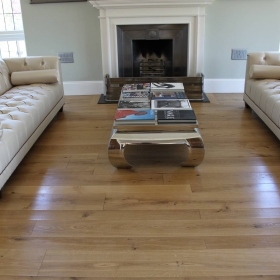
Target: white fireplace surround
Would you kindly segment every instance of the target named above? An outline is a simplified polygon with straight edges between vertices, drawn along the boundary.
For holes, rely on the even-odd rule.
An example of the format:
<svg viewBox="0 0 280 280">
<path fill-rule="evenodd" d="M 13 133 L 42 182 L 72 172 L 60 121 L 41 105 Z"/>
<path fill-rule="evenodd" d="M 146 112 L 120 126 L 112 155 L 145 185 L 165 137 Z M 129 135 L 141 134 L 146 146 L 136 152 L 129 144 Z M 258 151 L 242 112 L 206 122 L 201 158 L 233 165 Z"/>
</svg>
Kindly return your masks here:
<svg viewBox="0 0 280 280">
<path fill-rule="evenodd" d="M 116 25 L 149 24 L 189 24 L 189 39 L 188 62 L 188 76 L 196 75 L 196 73 L 203 73 L 204 53 L 205 17 L 205 8 L 214 2 L 214 0 L 207 0 L 203 1 L 197 0 L 106 0 L 94 1 L 88 0 L 94 7 L 99 9 L 101 34 L 103 77 L 108 74 L 112 77 L 118 77 L 117 46 Z M 204 89 L 205 93 L 241 93 L 244 89 L 244 79 L 208 79 L 205 76 L 204 85 Z M 104 80 L 100 81 L 64 82 L 65 95 L 77 95 L 81 94 L 86 95 L 105 93 Z"/>
<path fill-rule="evenodd" d="M 203 72 L 204 54 L 205 17 L 205 7 L 215 0 L 208 0 L 204 1 L 196 0 L 101 0 L 99 1 L 89 1 L 95 8 L 99 9 L 99 13 L 101 33 L 102 61 L 103 71 L 103 78 L 107 73 L 112 77 L 118 77 L 117 34 L 116 27 L 119 25 L 164 24 L 188 24 L 189 30 L 188 62 L 187 69 L 188 76 L 193 76 Z"/>
</svg>

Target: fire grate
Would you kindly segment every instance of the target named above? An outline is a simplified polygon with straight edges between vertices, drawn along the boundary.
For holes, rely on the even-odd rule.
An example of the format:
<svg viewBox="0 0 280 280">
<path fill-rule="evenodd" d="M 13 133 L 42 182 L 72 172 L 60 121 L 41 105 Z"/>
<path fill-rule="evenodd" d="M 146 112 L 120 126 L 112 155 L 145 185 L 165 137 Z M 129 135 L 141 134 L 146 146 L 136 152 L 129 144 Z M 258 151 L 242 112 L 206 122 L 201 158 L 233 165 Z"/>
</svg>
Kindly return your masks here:
<svg viewBox="0 0 280 280">
<path fill-rule="evenodd" d="M 140 63 L 140 76 L 146 77 L 149 76 L 165 76 L 165 61 L 161 59 L 158 60 L 154 59 L 149 59 L 147 60 L 141 60 Z"/>
</svg>

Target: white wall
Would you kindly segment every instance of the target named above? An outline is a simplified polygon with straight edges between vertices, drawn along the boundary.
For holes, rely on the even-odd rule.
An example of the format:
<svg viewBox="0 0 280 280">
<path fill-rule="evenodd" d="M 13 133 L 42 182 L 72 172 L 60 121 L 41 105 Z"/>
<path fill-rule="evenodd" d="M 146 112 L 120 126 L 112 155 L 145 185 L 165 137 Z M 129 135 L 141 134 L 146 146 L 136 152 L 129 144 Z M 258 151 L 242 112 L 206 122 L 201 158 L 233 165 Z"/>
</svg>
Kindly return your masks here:
<svg viewBox="0 0 280 280">
<path fill-rule="evenodd" d="M 246 60 L 231 60 L 231 49 L 247 49 L 248 52 L 257 51 L 278 51 L 280 38 L 280 0 L 215 0 L 212 5 L 207 7 L 206 26 L 204 75 L 208 79 L 238 79 L 244 77 Z"/>
<path fill-rule="evenodd" d="M 27 54 L 32 56 L 37 55 L 57 55 L 58 52 L 74 52 L 74 63 L 67 63 L 62 64 L 63 81 L 89 81 L 102 80 L 102 71 L 100 71 L 102 66 L 101 55 L 100 28 L 98 15 L 99 11 L 92 6 L 89 2 L 84 2 L 45 4 L 29 4 L 29 0 L 21 0 L 23 19 L 27 50 Z"/>
</svg>

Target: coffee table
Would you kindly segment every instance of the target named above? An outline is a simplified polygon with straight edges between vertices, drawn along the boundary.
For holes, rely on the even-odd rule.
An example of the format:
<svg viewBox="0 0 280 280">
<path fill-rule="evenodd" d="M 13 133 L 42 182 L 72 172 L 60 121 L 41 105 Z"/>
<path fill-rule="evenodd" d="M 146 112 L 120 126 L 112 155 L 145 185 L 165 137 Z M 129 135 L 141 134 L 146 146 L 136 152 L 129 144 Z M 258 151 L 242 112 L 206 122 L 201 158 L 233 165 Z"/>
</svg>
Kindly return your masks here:
<svg viewBox="0 0 280 280">
<path fill-rule="evenodd" d="M 179 145 L 183 144 L 187 146 L 187 152 L 186 159 L 180 165 L 184 167 L 194 167 L 199 165 L 203 161 L 205 152 L 203 140 L 198 128 L 198 121 L 194 124 L 166 124 L 144 125 L 113 125 L 111 136 L 108 147 L 108 157 L 111 164 L 117 168 L 130 168 L 133 166 L 125 159 L 125 150 L 128 145 L 159 145 L 163 144 L 168 145 Z"/>
</svg>

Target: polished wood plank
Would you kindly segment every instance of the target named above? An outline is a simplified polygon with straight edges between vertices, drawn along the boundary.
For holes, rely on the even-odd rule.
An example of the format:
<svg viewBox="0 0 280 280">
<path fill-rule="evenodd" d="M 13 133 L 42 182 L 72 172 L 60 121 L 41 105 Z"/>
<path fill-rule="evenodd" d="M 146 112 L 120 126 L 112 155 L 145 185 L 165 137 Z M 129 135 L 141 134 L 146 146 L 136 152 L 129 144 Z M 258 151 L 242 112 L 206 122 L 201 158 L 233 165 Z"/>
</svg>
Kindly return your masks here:
<svg viewBox="0 0 280 280">
<path fill-rule="evenodd" d="M 209 192 L 211 193 L 199 192 L 183 195 L 180 193 L 177 194 L 171 193 L 160 194 L 156 193 L 151 193 L 148 195 L 144 194 L 123 194 L 119 193 L 117 194 L 113 193 L 107 194 L 104 206 L 104 209 L 109 210 L 115 209 L 116 210 L 123 210 L 160 209 L 164 208 L 169 209 L 216 209 L 221 211 L 224 209 L 233 209 L 270 208 L 277 208 L 280 204 L 279 192 L 249 192 L 247 196 L 244 195 L 247 191 L 220 191 L 218 192 Z"/>
<path fill-rule="evenodd" d="M 94 252 L 77 251 L 73 252 L 69 252 L 50 250 L 46 253 L 45 259 L 43 264 L 39 271 L 39 275 L 46 276 L 51 276 L 54 274 L 64 276 L 89 277 L 93 274 L 100 277 L 132 277 L 136 276 L 145 277 L 182 277 L 190 275 L 195 276 L 213 275 L 214 276 L 233 276 L 237 273 L 247 276 L 253 275 L 261 273 L 265 275 L 271 273 L 276 274 L 280 274 L 279 260 L 280 262 L 279 250 L 275 249 L 256 249 L 251 251 L 246 249 L 226 250 L 212 250 L 177 251 L 129 251 L 107 252 L 98 251 Z M 130 261 L 137 257 L 136 261 Z"/>
<path fill-rule="evenodd" d="M 11 249 L 15 247 L 19 250 L 25 249 L 29 249 L 30 251 L 38 249 L 53 250 L 74 250 L 97 251 L 95 250 L 108 251 L 133 250 L 157 250 L 155 251 L 164 250 L 199 250 L 206 249 L 205 242 L 203 237 L 189 237 L 191 236 L 174 238 L 168 237 L 82 237 L 84 238 L 76 237 L 25 237 L 10 236 L 6 237 L 0 237 L 0 244 L 2 249 Z"/>
<path fill-rule="evenodd" d="M 1 218 L 0 227 L 0 236 L 8 236 L 17 235 L 17 234 L 21 236 L 30 236 L 33 230 L 36 223 L 36 221 L 24 220 L 6 220 Z"/>
<path fill-rule="evenodd" d="M 175 220 L 171 221 L 159 220 L 140 220 L 120 221 L 114 221 L 110 220 L 104 221 L 39 221 L 38 220 L 32 232 L 31 237 L 104 237 L 122 237 L 126 236 L 137 237 L 169 237 L 198 236 L 225 236 L 248 235 L 279 235 L 279 229 L 280 219 L 275 218 L 265 219 L 257 219 L 253 219 L 209 220 Z"/>
<path fill-rule="evenodd" d="M 2 221 L 7 220 L 11 222 L 13 219 L 15 224 L 17 221 L 26 220 L 31 220 L 36 221 L 40 220 L 71 221 L 75 221 L 79 220 L 84 221 L 91 221 L 116 220 L 120 221 L 141 220 L 200 220 L 201 218 L 199 210 L 175 210 L 171 211 L 167 210 L 160 210 L 124 211 L 116 211 L 87 210 L 52 210 L 39 210 L 41 211 L 31 210 L 22 211 L 20 210 L 5 210 L 1 211 L 1 217 Z"/>
<path fill-rule="evenodd" d="M 27 249 L 15 250 L 17 249 L 2 250 L 0 249 L 1 260 L 0 265 L 0 275 L 5 276 L 11 275 L 15 276 L 35 276 L 37 275 L 42 262 L 45 255 L 46 251 L 41 249 L 37 249 L 31 250 Z"/>
<path fill-rule="evenodd" d="M 249 236 L 231 236 L 233 237 L 227 236 L 214 236 L 210 237 L 210 236 L 204 238 L 207 249 L 236 249 L 245 248 L 249 249 L 260 248 L 279 248 L 278 250 L 280 250 L 280 242 L 279 236 L 275 235 L 268 235 L 270 236 L 264 235 L 259 236 L 251 235 Z"/>
<path fill-rule="evenodd" d="M 266 276 L 262 275 L 256 276 L 258 275 L 254 276 L 231 276 L 213 277 L 209 276 L 195 277 L 197 276 L 191 277 L 163 277 L 165 278 L 160 277 L 160 279 L 169 280 L 279 280 L 280 276 Z M 53 277 L 33 276 L 29 277 L 21 276 L 23 277 L 15 276 L 17 277 L 11 276 L 7 276 L 1 277 L 1 274 L 0 276 L 0 280 L 54 280 L 86 280 L 100 280 L 100 277 L 74 277 L 76 278 L 70 277 Z M 143 277 L 131 277 L 128 279 L 139 280 L 143 280 Z M 102 280 L 109 280 L 114 279 L 111 277 L 102 277 Z M 126 280 L 129 278 L 125 277 L 117 277 L 118 280 Z M 156 279 L 158 278 L 152 277 L 145 277 L 145 280 L 149 280 Z"/>
<path fill-rule="evenodd" d="M 27 185 L 13 185 L 3 190 L 3 194 L 15 194 L 32 195 L 36 194 L 65 195 L 87 195 L 113 193 L 144 193 L 148 195 L 150 193 L 158 193 L 169 194 L 171 189 L 175 192 L 183 194 L 190 194 L 192 191 L 189 185 L 147 185 L 143 184 L 139 185 L 135 184 L 130 185 L 128 184 L 124 184 L 116 186 L 112 184 L 110 185 L 97 185 L 67 185 L 63 186 L 59 185 L 49 186 Z"/>
<path fill-rule="evenodd" d="M 11 194 L 12 195 L 7 194 L 3 200 L 0 205 L 0 210 L 9 210 L 13 202 L 20 200 L 21 203 L 14 207 L 13 206 L 13 210 L 102 210 L 104 206 L 105 194 L 98 194 L 88 195 L 86 199 L 84 195 L 71 195 L 63 194 L 65 195 L 49 194 L 43 194 L 29 195 L 21 194 L 23 195 Z"/>
<path fill-rule="evenodd" d="M 60 170 L 56 172 L 50 172 L 39 174 L 33 174 L 31 177 L 30 174 L 20 174 L 16 172 L 6 184 L 8 186 L 17 185 L 21 184 L 26 185 L 36 186 L 42 184 L 42 185 L 51 186 L 60 185 L 65 186 L 88 185 L 102 185 L 100 184 L 107 185 L 142 185 L 162 185 L 163 181 L 163 177 L 162 174 L 135 174 L 131 171 L 125 171 L 123 170 L 111 175 L 95 175 L 93 171 L 72 172 L 71 170 L 64 171 Z"/>
</svg>

